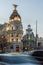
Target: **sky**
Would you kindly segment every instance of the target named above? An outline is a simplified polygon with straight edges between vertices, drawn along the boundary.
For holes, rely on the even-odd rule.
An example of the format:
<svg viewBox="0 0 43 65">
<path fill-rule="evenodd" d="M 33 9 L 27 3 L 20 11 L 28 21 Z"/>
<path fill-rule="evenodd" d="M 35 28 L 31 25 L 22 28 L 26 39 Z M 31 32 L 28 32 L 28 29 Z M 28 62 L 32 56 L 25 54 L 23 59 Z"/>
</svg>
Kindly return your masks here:
<svg viewBox="0 0 43 65">
<path fill-rule="evenodd" d="M 8 21 L 11 14 L 12 14 L 13 10 L 14 9 L 13 4 L 17 4 L 18 5 L 17 9 L 19 14 L 20 14 L 22 21 L 21 21 L 23 25 L 23 30 L 25 35 L 26 33 L 27 25 L 30 24 L 32 29 L 34 33 L 35 36 L 36 32 L 36 19 L 37 21 L 37 33 L 39 37 L 43 37 L 43 0 L 0 0 L 0 24 L 2 24 L 6 22 L 7 23 L 8 22 L 10 21 Z"/>
</svg>

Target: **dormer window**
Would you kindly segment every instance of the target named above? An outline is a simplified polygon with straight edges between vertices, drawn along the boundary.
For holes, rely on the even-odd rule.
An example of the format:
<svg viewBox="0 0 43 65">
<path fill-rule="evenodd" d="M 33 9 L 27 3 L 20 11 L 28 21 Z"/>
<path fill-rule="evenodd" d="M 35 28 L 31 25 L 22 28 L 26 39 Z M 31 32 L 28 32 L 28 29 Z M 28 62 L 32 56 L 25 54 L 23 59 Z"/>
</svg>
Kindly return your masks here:
<svg viewBox="0 0 43 65">
<path fill-rule="evenodd" d="M 15 17 L 14 20 L 17 20 L 17 17 Z"/>
<path fill-rule="evenodd" d="M 14 19 L 9 19 L 9 23 L 10 22 L 14 21 Z"/>
<path fill-rule="evenodd" d="M 17 15 L 17 17 L 14 17 L 15 22 L 16 21 L 20 21 L 20 19 Z"/>
<path fill-rule="evenodd" d="M 18 21 L 20 21 L 20 18 L 18 16 Z"/>
</svg>

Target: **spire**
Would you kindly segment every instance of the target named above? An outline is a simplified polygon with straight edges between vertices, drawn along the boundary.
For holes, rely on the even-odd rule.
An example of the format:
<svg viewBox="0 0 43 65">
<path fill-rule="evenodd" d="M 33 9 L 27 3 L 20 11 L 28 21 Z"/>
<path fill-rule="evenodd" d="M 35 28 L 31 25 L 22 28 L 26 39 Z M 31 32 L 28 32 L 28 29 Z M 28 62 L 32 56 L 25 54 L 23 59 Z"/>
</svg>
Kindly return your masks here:
<svg viewBox="0 0 43 65">
<path fill-rule="evenodd" d="M 36 36 L 37 34 L 37 19 L 36 21 Z"/>
<path fill-rule="evenodd" d="M 37 19 L 36 21 L 36 49 L 37 47 Z"/>
<path fill-rule="evenodd" d="M 14 8 L 14 9 L 10 17 L 10 19 L 13 19 L 18 16 L 20 18 L 21 20 L 21 18 L 17 10 L 16 9 L 17 5 L 13 4 Z"/>
<path fill-rule="evenodd" d="M 15 11 L 17 9 L 15 8 L 19 5 L 13 4 L 14 8 Z"/>
</svg>

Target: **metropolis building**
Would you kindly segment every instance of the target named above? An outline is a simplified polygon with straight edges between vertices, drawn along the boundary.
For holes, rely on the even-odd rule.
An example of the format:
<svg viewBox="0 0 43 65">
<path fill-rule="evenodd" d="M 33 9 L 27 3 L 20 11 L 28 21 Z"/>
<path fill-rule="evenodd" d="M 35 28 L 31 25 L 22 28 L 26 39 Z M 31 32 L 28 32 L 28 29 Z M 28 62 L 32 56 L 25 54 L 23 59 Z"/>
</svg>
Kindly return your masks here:
<svg viewBox="0 0 43 65">
<path fill-rule="evenodd" d="M 7 42 L 11 45 L 7 45 L 10 46 L 8 47 L 14 50 L 12 51 L 18 51 L 22 50 L 23 46 L 22 41 L 21 43 L 23 32 L 23 28 L 20 15 L 19 15 L 17 10 L 16 9 L 17 5 L 13 5 L 14 7 L 14 9 L 12 13 L 9 18 L 9 23 L 6 23 L 1 26 L 0 34 L 4 34 L 6 36 Z"/>
</svg>

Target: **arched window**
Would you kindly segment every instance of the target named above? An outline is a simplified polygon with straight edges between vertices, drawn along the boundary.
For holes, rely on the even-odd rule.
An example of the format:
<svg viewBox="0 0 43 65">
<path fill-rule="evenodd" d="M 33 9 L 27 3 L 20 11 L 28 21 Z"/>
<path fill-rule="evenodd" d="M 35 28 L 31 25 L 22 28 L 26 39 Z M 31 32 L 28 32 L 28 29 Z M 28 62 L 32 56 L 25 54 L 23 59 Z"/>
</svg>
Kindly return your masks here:
<svg viewBox="0 0 43 65">
<path fill-rule="evenodd" d="M 18 37 L 18 34 L 15 36 Z"/>
<path fill-rule="evenodd" d="M 13 34 L 11 34 L 11 37 L 13 37 Z"/>
<path fill-rule="evenodd" d="M 13 31 L 13 27 L 12 25 L 12 29 Z"/>
</svg>

